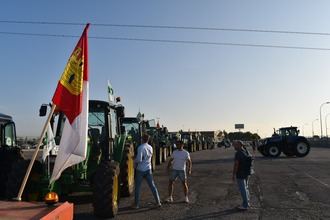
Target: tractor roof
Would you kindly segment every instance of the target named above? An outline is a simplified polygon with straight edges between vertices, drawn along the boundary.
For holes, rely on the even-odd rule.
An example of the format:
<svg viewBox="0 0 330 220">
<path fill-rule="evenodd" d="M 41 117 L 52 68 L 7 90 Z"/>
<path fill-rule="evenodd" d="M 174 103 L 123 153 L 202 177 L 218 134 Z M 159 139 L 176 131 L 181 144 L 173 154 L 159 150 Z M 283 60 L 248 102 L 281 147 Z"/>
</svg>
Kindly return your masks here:
<svg viewBox="0 0 330 220">
<path fill-rule="evenodd" d="M 284 127 L 278 129 L 280 130 L 285 130 L 296 129 L 299 127 L 295 127 L 292 126 L 288 127 Z"/>
<path fill-rule="evenodd" d="M 1 113 L 0 114 L 0 122 L 3 122 L 12 121 L 12 117 L 8 115 Z"/>
<path fill-rule="evenodd" d="M 123 117 L 125 118 L 121 118 L 122 122 L 123 122 L 126 123 L 124 122 L 129 123 L 139 123 L 139 119 L 135 117 Z"/>
</svg>

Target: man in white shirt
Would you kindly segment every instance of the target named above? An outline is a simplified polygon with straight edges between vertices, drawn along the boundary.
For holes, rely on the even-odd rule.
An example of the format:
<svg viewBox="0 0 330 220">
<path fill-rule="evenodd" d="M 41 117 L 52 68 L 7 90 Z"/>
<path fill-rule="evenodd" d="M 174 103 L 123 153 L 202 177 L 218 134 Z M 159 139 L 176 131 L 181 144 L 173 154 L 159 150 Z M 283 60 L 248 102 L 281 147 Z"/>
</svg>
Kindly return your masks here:
<svg viewBox="0 0 330 220">
<path fill-rule="evenodd" d="M 174 181 L 178 178 L 178 176 L 182 183 L 184 191 L 185 197 L 185 202 L 189 204 L 188 191 L 188 187 L 186 171 L 186 164 L 188 164 L 188 171 L 189 175 L 191 174 L 192 164 L 192 163 L 189 152 L 183 149 L 184 145 L 182 141 L 178 141 L 177 144 L 177 150 L 174 151 L 168 163 L 167 169 L 168 169 L 170 175 L 169 180 L 169 187 L 168 185 L 169 196 L 167 200 L 167 202 L 173 202 Z"/>
<path fill-rule="evenodd" d="M 135 204 L 134 208 L 139 208 L 140 191 L 143 178 L 146 178 L 148 184 L 156 201 L 157 206 L 160 207 L 161 205 L 159 194 L 154 182 L 153 178 L 152 173 L 151 159 L 153 154 L 153 148 L 148 143 L 149 139 L 149 135 L 145 134 L 143 134 L 142 139 L 142 144 L 138 147 L 137 151 L 137 155 L 135 159 L 136 174 L 135 185 Z"/>
</svg>

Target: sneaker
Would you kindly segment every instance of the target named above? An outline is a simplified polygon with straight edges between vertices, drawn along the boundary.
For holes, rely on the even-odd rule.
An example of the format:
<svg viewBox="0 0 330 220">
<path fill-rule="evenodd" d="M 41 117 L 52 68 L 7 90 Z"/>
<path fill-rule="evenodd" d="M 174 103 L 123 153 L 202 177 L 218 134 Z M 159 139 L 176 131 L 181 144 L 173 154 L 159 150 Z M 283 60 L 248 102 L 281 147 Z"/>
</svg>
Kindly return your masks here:
<svg viewBox="0 0 330 220">
<path fill-rule="evenodd" d="M 166 202 L 171 203 L 173 202 L 173 197 L 171 196 L 167 198 L 166 201 Z"/>
<path fill-rule="evenodd" d="M 237 209 L 244 211 L 248 210 L 248 208 L 243 206 L 238 206 Z"/>
<path fill-rule="evenodd" d="M 135 209 L 139 209 L 139 206 L 137 205 L 132 205 L 132 208 Z"/>
<path fill-rule="evenodd" d="M 185 203 L 189 203 L 190 202 L 188 197 L 185 197 Z"/>
<path fill-rule="evenodd" d="M 160 201 L 157 205 L 158 208 L 162 207 L 162 205 Z"/>
</svg>

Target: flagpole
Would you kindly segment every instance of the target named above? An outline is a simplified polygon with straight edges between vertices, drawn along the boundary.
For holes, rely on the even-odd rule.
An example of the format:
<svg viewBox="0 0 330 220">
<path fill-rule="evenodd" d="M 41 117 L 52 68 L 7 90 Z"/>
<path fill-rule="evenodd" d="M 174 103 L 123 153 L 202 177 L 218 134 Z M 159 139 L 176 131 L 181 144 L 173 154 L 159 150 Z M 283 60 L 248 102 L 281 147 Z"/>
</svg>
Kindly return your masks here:
<svg viewBox="0 0 330 220">
<path fill-rule="evenodd" d="M 55 110 L 56 106 L 55 104 L 52 104 L 51 112 L 50 112 L 46 122 L 44 126 L 38 143 L 31 160 L 27 170 L 24 178 L 17 196 L 17 197 L 13 199 L 19 201 L 23 200 L 21 198 L 25 187 L 29 176 L 33 166 L 34 162 L 35 161 L 44 137 L 47 129 L 48 124 L 50 121 Z"/>
</svg>

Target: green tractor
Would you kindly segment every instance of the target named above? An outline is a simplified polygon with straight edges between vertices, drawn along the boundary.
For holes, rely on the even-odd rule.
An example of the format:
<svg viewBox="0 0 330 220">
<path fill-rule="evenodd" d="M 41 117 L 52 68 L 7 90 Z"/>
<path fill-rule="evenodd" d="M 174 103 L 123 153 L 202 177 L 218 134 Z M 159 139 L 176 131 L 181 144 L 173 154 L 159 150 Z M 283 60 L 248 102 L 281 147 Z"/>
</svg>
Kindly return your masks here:
<svg viewBox="0 0 330 220">
<path fill-rule="evenodd" d="M 182 140 L 184 144 L 189 152 L 195 152 L 196 150 L 196 144 L 194 140 L 193 135 L 191 132 L 188 132 L 180 131 L 180 136 L 181 142 Z"/>
<path fill-rule="evenodd" d="M 127 135 L 127 142 L 131 143 L 134 145 L 135 153 L 137 152 L 137 148 L 141 143 L 142 134 L 145 133 L 149 134 L 151 138 L 150 139 L 149 143 L 153 148 L 154 154 L 153 152 L 152 163 L 152 168 L 153 172 L 156 168 L 156 165 L 161 163 L 162 159 L 162 151 L 159 151 L 158 144 L 158 137 L 156 128 L 153 125 L 153 120 L 144 120 L 144 116 L 139 113 L 137 117 L 127 117 L 121 118 L 120 122 L 122 127 L 125 131 Z"/>
<path fill-rule="evenodd" d="M 45 162 L 36 161 L 35 162 L 22 198 L 28 200 L 42 200 L 46 193 L 51 192 L 56 192 L 60 198 L 66 198 L 71 194 L 77 192 L 92 192 L 92 201 L 95 215 L 101 217 L 114 217 L 117 213 L 120 196 L 128 196 L 132 194 L 134 189 L 134 149 L 132 144 L 126 142 L 126 135 L 121 133 L 120 118 L 124 118 L 124 107 L 120 105 L 111 105 L 107 102 L 95 100 L 89 100 L 88 128 L 88 142 L 86 159 L 82 162 L 72 166 L 63 171 L 61 177 L 53 184 L 49 186 L 49 180 L 51 171 L 54 165 L 56 155 L 49 155 Z M 7 185 L 7 197 L 11 198 L 16 196 L 21 183 L 29 161 L 23 160 L 13 166 L 12 171 L 8 178 Z M 64 114 L 60 113 L 56 116 L 57 127 L 55 135 L 55 140 L 58 145 L 60 139 L 65 119 Z"/>
<path fill-rule="evenodd" d="M 8 174 L 10 173 L 12 165 L 23 158 L 20 150 L 17 146 L 16 131 L 15 124 L 11 116 L 0 113 L 0 198 L 5 198 L 6 187 L 6 183 L 8 178 Z"/>
</svg>

